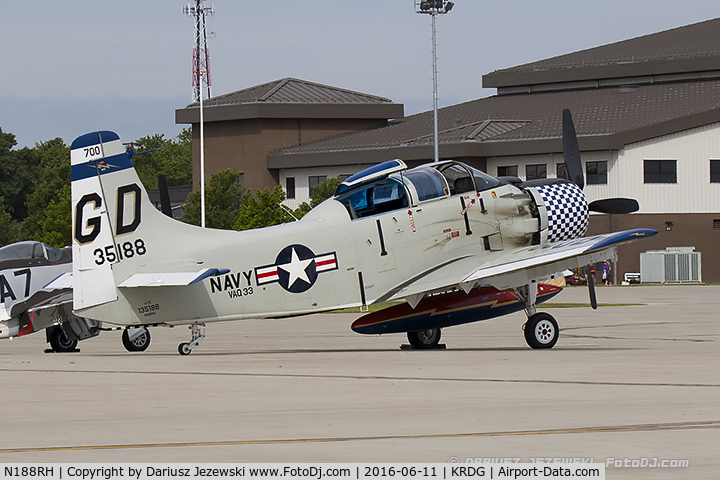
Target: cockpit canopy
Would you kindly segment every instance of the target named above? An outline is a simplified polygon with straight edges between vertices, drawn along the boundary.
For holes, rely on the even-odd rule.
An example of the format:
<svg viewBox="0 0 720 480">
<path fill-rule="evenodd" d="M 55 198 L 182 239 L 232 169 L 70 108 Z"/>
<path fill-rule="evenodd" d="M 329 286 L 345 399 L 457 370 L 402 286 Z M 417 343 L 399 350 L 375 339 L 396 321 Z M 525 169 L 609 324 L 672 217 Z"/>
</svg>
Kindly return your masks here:
<svg viewBox="0 0 720 480">
<path fill-rule="evenodd" d="M 56 262 L 62 257 L 63 251 L 57 248 L 49 246 L 43 243 L 34 241 L 23 241 L 0 247 L 0 262 L 11 260 L 46 260 L 50 262 Z"/>
<path fill-rule="evenodd" d="M 424 165 L 408 170 L 406 164 L 398 159 L 379 164 L 362 171 L 346 179 L 338 188 L 335 199 L 345 206 L 352 219 L 369 216 L 417 205 L 424 202 L 470 192 L 478 192 L 496 187 L 500 183 L 497 179 L 474 168 L 456 161 L 448 161 Z"/>
</svg>

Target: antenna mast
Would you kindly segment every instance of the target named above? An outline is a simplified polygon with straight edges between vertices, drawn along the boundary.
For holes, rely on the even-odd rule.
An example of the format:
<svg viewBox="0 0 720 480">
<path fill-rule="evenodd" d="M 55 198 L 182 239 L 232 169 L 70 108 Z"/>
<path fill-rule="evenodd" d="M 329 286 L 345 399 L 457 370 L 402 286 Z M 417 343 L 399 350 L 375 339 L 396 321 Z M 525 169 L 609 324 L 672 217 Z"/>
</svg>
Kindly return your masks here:
<svg viewBox="0 0 720 480">
<path fill-rule="evenodd" d="M 214 15 L 214 5 L 205 6 L 205 0 L 193 0 L 195 1 L 182 7 L 182 12 L 195 19 L 195 27 L 192 70 L 192 81 L 193 91 L 192 98 L 195 102 L 199 101 L 202 89 L 206 88 L 205 98 L 211 98 L 211 81 L 209 65 L 209 59 L 207 43 L 206 21 L 206 14 Z"/>
</svg>

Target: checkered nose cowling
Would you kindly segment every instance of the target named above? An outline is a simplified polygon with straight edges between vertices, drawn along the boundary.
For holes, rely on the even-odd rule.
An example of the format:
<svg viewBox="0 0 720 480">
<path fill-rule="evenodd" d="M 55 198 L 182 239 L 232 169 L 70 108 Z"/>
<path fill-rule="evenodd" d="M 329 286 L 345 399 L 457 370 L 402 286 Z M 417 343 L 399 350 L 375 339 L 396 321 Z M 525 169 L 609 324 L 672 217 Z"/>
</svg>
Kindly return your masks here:
<svg viewBox="0 0 720 480">
<path fill-rule="evenodd" d="M 544 185 L 534 187 L 540 195 L 546 207 L 548 219 L 548 235 L 547 239 L 549 243 L 582 237 L 587 232 L 589 217 L 588 204 L 585 196 L 581 189 L 572 182 Z"/>
</svg>

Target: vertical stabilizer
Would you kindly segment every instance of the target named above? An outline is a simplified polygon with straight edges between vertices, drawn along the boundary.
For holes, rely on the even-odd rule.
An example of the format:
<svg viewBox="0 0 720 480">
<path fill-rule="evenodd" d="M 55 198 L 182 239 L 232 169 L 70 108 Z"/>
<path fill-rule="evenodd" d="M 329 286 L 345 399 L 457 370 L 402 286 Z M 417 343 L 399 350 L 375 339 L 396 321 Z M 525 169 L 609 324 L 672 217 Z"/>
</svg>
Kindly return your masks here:
<svg viewBox="0 0 720 480">
<path fill-rule="evenodd" d="M 130 158 L 117 134 L 107 131 L 100 131 L 86 134 L 76 139 L 71 146 L 71 156 L 73 243 L 73 308 L 77 310 L 117 300 L 117 293 L 112 271 L 111 261 L 107 261 L 109 256 L 114 253 L 114 239 L 112 222 L 108 212 L 108 203 L 102 187 L 101 176 L 132 167 Z"/>
</svg>

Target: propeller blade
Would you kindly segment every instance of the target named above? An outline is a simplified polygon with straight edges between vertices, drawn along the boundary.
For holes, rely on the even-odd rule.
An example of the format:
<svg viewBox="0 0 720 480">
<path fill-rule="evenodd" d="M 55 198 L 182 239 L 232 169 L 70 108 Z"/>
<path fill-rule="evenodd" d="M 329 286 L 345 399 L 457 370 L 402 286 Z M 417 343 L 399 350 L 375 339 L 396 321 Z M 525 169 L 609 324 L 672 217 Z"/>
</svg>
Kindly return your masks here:
<svg viewBox="0 0 720 480">
<path fill-rule="evenodd" d="M 169 195 L 169 191 L 167 183 L 165 176 L 161 174 L 158 178 L 158 184 L 160 197 L 161 209 L 162 213 L 171 218 L 172 218 L 172 210 Z"/>
<path fill-rule="evenodd" d="M 591 202 L 588 206 L 589 210 L 600 213 L 613 214 L 626 214 L 635 212 L 639 210 L 639 205 L 636 199 L 622 198 L 610 198 L 608 199 L 599 200 Z"/>
<path fill-rule="evenodd" d="M 595 294 L 595 280 L 590 269 L 590 264 L 585 269 L 585 276 L 588 282 L 588 292 L 590 295 L 590 306 L 594 309 L 592 310 L 597 310 L 597 297 Z"/>
<path fill-rule="evenodd" d="M 597 302 L 594 280 L 593 276 L 591 272 L 591 266 L 588 265 L 585 270 L 586 270 L 587 286 L 588 284 L 589 295 L 591 306 L 595 311 L 598 307 Z"/>
<path fill-rule="evenodd" d="M 568 179 L 577 185 L 582 189 L 584 188 L 584 176 L 579 147 L 576 133 L 571 113 L 568 109 L 563 109 L 563 124 L 562 129 L 563 151 L 565 163 L 566 175 Z"/>
</svg>

